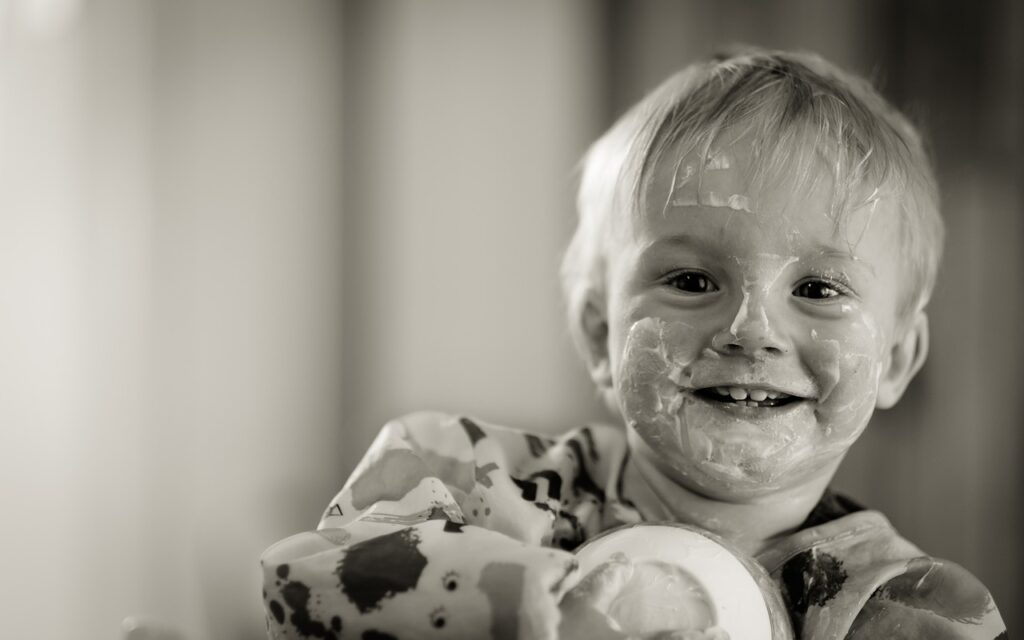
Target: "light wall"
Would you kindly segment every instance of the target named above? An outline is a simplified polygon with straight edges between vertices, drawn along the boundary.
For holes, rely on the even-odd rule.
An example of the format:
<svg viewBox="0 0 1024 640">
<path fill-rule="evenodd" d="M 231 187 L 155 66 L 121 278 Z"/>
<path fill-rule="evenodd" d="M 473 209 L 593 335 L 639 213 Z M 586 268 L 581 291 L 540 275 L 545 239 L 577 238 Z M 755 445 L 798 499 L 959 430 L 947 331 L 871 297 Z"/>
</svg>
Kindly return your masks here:
<svg viewBox="0 0 1024 640">
<path fill-rule="evenodd" d="M 83 2 L 65 24 L 39 27 L 30 2 L 6 3 L 0 38 L 0 356 L 0 483 L 3 499 L 0 536 L 7 559 L 1 595 L 4 638 L 122 638 L 122 620 L 134 616 L 146 626 L 130 637 L 229 640 L 264 636 L 258 556 L 267 545 L 314 521 L 337 485 L 340 442 L 341 210 L 341 146 L 340 7 L 330 2 L 289 5 L 271 1 L 103 1 Z"/>
<path fill-rule="evenodd" d="M 573 227 L 575 165 L 600 127 L 604 84 L 595 69 L 600 59 L 600 16 L 592 2 L 526 2 L 350 3 L 345 16 L 345 223 L 344 270 L 346 359 L 343 411 L 348 436 L 342 463 L 350 470 L 385 421 L 408 411 L 427 408 L 470 414 L 486 420 L 554 433 L 604 414 L 568 338 L 558 279 L 559 257 Z"/>
</svg>

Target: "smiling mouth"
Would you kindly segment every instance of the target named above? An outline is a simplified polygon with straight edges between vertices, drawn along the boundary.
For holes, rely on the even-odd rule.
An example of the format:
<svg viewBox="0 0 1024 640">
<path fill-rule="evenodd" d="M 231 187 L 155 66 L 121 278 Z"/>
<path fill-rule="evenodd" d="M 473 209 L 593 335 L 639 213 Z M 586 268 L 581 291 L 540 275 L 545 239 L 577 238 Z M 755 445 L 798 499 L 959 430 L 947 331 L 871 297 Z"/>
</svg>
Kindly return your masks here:
<svg viewBox="0 0 1024 640">
<path fill-rule="evenodd" d="M 772 408 L 786 406 L 805 399 L 779 391 L 754 388 L 717 386 L 693 390 L 695 396 L 708 401 L 721 404 L 761 408 Z"/>
</svg>

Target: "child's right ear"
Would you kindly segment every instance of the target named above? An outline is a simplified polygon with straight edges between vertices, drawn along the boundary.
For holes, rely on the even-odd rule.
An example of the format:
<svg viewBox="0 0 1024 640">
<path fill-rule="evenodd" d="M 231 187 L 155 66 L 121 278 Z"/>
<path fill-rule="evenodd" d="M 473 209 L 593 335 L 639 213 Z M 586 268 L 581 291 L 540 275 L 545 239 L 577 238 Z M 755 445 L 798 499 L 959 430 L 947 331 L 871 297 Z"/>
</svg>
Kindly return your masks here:
<svg viewBox="0 0 1024 640">
<path fill-rule="evenodd" d="M 608 345 L 609 328 L 604 297 L 592 292 L 587 295 L 581 310 L 579 321 L 584 344 L 586 362 L 591 378 L 600 391 L 604 392 L 611 389 L 613 385 Z"/>
</svg>

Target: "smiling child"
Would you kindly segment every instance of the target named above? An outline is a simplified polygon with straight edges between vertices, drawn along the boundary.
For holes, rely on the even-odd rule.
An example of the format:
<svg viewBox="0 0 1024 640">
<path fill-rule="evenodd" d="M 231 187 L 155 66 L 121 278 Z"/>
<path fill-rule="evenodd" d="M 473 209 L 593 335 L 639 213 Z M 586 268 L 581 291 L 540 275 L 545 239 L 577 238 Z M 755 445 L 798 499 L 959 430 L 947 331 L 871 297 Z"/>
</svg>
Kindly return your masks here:
<svg viewBox="0 0 1024 640">
<path fill-rule="evenodd" d="M 668 80 L 620 119 L 586 155 L 579 195 L 580 219 L 562 266 L 571 330 L 599 392 L 624 425 L 588 425 L 552 439 L 455 415 L 421 412 L 388 423 L 342 490 L 328 507 L 316 532 L 295 535 L 268 549 L 263 558 L 268 627 L 271 638 L 378 638 L 729 637 L 727 615 L 714 603 L 725 595 L 701 591 L 702 578 L 649 561 L 659 534 L 643 525 L 665 522 L 706 538 L 692 549 L 721 548 L 742 564 L 763 597 L 741 611 L 765 611 L 764 638 L 998 638 L 1006 631 L 988 591 L 965 569 L 927 555 L 897 534 L 883 515 L 829 491 L 829 482 L 876 409 L 894 406 L 927 357 L 927 305 L 939 263 L 943 234 L 934 179 L 920 139 L 913 127 L 866 83 L 811 55 L 756 51 L 690 66 Z M 676 615 L 659 627 L 649 598 L 623 598 L 624 590 L 648 589 L 654 575 L 668 576 L 700 623 Z M 617 534 L 632 536 L 598 570 L 584 575 L 585 550 Z M 644 579 L 623 548 L 645 557 Z M 671 555 L 689 543 L 664 543 Z"/>
</svg>

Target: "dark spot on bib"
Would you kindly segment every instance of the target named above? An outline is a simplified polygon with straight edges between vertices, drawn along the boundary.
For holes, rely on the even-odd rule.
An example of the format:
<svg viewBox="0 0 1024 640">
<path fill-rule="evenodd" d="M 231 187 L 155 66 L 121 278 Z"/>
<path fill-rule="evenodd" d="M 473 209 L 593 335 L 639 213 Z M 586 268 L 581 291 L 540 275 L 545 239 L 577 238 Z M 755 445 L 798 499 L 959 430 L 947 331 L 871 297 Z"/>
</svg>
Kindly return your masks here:
<svg viewBox="0 0 1024 640">
<path fill-rule="evenodd" d="M 470 440 L 472 445 L 475 445 L 480 440 L 486 437 L 485 432 L 474 422 L 468 418 L 464 417 L 458 420 L 466 432 Z"/>
<path fill-rule="evenodd" d="M 324 638 L 328 640 L 332 640 L 337 637 L 325 627 L 322 622 L 312 619 L 308 609 L 308 605 L 310 597 L 310 589 L 302 582 L 294 581 L 286 584 L 281 590 L 282 597 L 293 612 L 289 620 L 301 636 L 308 637 Z"/>
<path fill-rule="evenodd" d="M 788 607 L 796 616 L 795 625 L 799 632 L 809 606 L 823 607 L 840 592 L 848 576 L 841 561 L 832 555 L 812 548 L 795 556 L 785 563 L 781 572 L 784 596 Z"/>
<path fill-rule="evenodd" d="M 284 610 L 281 604 L 275 600 L 271 600 L 269 604 L 269 608 L 275 619 L 279 625 L 283 624 L 285 616 Z"/>
<path fill-rule="evenodd" d="M 381 601 L 398 593 L 414 589 L 428 560 L 418 549 L 420 538 L 415 529 L 408 528 L 353 545 L 339 563 L 336 572 L 339 577 L 343 592 L 362 614 L 380 607 Z"/>
<path fill-rule="evenodd" d="M 537 493 L 537 483 L 527 480 L 523 480 L 513 477 L 512 480 L 520 489 L 522 498 L 527 501 L 534 501 Z"/>
<path fill-rule="evenodd" d="M 551 441 L 543 439 L 533 434 L 525 434 L 525 438 L 527 442 L 530 452 L 533 457 L 539 457 L 544 454 L 551 445 Z"/>
<path fill-rule="evenodd" d="M 448 520 L 451 518 L 449 516 L 442 506 L 438 505 L 433 505 L 429 511 L 426 516 L 426 520 Z"/>
<path fill-rule="evenodd" d="M 493 486 L 493 482 L 489 476 L 490 472 L 498 469 L 498 465 L 492 462 L 486 464 L 482 467 L 475 467 L 475 480 L 485 487 L 490 488 Z"/>
<path fill-rule="evenodd" d="M 548 498 L 554 500 L 561 500 L 561 495 L 562 477 L 555 471 L 549 470 L 532 473 L 530 479 L 542 478 L 548 481 L 547 494 Z"/>
<path fill-rule="evenodd" d="M 600 488 L 590 475 L 587 468 L 583 451 L 583 447 L 579 441 L 575 439 L 570 439 L 565 443 L 574 454 L 578 464 L 575 477 L 573 481 L 573 490 L 578 494 L 582 492 L 588 493 L 596 497 L 599 504 L 605 503 L 605 494 L 604 490 Z M 589 431 L 585 431 L 585 435 L 589 435 Z"/>
</svg>

